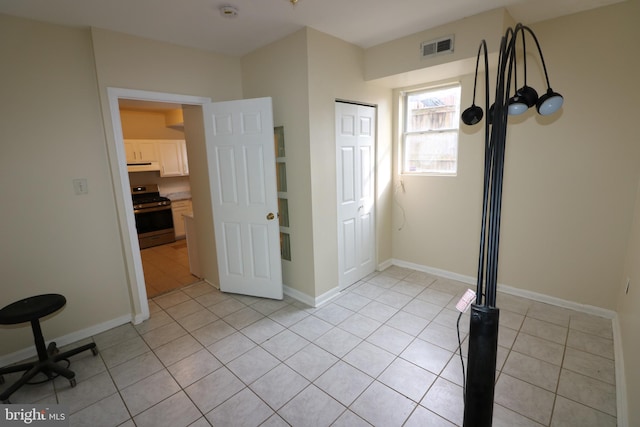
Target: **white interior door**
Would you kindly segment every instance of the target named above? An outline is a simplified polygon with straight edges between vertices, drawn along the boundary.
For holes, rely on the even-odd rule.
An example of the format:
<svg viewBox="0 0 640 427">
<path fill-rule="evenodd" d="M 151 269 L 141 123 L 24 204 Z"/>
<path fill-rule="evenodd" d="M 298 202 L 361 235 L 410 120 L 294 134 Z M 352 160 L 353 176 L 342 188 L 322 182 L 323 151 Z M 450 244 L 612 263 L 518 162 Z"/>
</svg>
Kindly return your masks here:
<svg viewBox="0 0 640 427">
<path fill-rule="evenodd" d="M 281 268 L 273 125 L 271 98 L 252 99 L 215 103 L 205 106 L 205 117 L 207 129 L 207 154 L 210 171 L 210 181 L 220 284 L 221 291 L 277 299 L 283 299 L 283 289 Z"/>
<path fill-rule="evenodd" d="M 339 268 L 339 283 L 341 290 L 375 271 L 375 220 L 374 216 L 375 190 L 375 115 L 376 111 L 374 107 L 340 102 L 336 102 L 337 183 L 338 207 L 338 246 Z"/>
</svg>

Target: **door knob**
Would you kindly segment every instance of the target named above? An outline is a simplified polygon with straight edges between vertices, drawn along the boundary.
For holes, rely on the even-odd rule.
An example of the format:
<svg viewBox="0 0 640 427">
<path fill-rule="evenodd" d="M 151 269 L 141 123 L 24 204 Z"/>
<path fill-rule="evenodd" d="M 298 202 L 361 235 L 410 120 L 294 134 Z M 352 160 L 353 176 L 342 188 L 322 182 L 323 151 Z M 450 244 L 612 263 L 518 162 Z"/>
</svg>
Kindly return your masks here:
<svg viewBox="0 0 640 427">
<path fill-rule="evenodd" d="M 266 216 L 267 220 L 273 220 L 275 217 L 274 213 L 270 213 Z"/>
</svg>

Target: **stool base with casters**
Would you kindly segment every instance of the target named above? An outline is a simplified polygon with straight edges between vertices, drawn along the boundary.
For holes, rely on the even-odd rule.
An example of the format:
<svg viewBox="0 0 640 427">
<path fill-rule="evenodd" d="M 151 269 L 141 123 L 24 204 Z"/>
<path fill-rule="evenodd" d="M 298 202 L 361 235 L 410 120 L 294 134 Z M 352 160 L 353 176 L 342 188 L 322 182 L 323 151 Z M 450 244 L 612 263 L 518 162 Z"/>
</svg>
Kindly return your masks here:
<svg viewBox="0 0 640 427">
<path fill-rule="evenodd" d="M 4 374 L 24 371 L 24 375 L 0 394 L 0 399 L 2 403 L 8 404 L 10 395 L 26 384 L 40 372 L 44 373 L 49 381 L 59 376 L 63 376 L 69 380 L 71 387 L 76 385 L 75 373 L 67 367 L 61 366 L 58 362 L 90 349 L 94 356 L 99 353 L 95 343 L 86 344 L 74 349 L 61 353 L 53 341 L 46 347 L 40 324 L 40 318 L 52 313 L 63 307 L 66 303 L 64 296 L 56 294 L 45 294 L 21 300 L 0 309 L 0 324 L 16 324 L 30 321 L 38 356 L 38 360 L 32 362 L 0 368 L 0 384 L 4 383 Z"/>
</svg>

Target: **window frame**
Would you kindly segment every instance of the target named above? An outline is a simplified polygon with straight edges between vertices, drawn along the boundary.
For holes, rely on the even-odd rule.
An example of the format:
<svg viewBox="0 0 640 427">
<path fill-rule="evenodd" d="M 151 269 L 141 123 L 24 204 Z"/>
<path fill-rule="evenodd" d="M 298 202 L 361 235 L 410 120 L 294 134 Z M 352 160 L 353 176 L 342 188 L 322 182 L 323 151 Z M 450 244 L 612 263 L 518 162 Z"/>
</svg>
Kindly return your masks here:
<svg viewBox="0 0 640 427">
<path fill-rule="evenodd" d="M 402 107 L 400 117 L 401 124 L 400 139 L 400 155 L 399 157 L 400 163 L 399 167 L 400 175 L 413 176 L 439 176 L 444 177 L 451 176 L 453 177 L 458 175 L 459 150 L 459 142 L 460 130 L 459 123 L 460 107 L 462 95 L 462 87 L 461 82 L 457 81 L 435 86 L 421 87 L 416 89 L 401 91 L 400 94 Z M 408 131 L 410 116 L 410 110 L 408 104 L 409 97 L 414 94 L 433 92 L 457 87 L 458 91 L 458 102 L 456 114 L 458 118 L 455 122 L 458 126 L 454 127 L 434 130 Z M 434 134 L 455 132 L 456 136 L 455 171 L 417 171 L 413 172 L 406 169 L 406 158 L 407 154 L 406 145 L 408 136 L 424 134 Z"/>
</svg>

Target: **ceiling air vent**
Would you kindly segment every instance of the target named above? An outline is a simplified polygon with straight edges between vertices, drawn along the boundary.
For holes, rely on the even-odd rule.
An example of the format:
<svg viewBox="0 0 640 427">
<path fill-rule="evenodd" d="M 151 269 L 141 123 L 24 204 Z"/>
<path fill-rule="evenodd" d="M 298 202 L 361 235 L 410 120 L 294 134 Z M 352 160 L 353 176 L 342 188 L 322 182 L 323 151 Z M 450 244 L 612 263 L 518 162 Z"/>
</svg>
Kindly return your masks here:
<svg viewBox="0 0 640 427">
<path fill-rule="evenodd" d="M 454 35 L 433 40 L 421 43 L 421 54 L 422 58 L 427 58 L 438 55 L 442 54 L 451 53 L 454 51 Z"/>
</svg>

